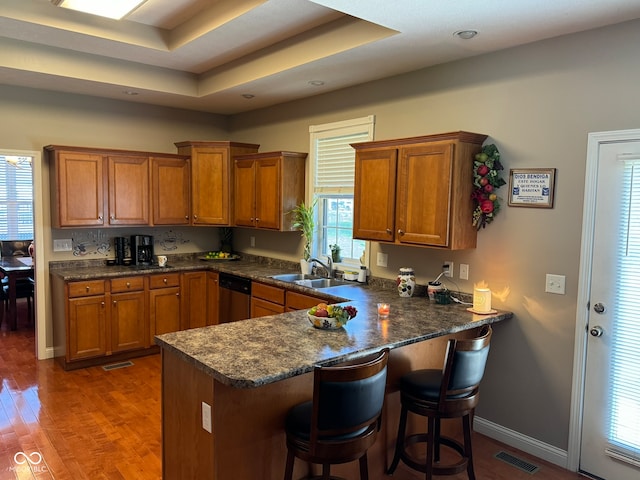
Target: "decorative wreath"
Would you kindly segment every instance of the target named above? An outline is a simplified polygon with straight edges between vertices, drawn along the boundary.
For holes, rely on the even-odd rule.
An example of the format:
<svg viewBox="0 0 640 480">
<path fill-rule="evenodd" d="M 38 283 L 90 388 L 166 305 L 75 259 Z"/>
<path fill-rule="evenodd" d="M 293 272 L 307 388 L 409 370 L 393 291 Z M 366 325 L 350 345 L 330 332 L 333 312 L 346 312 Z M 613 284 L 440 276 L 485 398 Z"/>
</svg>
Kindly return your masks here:
<svg viewBox="0 0 640 480">
<path fill-rule="evenodd" d="M 476 206 L 473 212 L 473 225 L 478 229 L 485 228 L 487 224 L 492 222 L 500 208 L 500 199 L 494 191 L 507 183 L 501 176 L 499 172 L 504 169 L 500 161 L 500 154 L 497 147 L 493 144 L 483 146 L 482 151 L 475 156 L 474 165 L 474 190 L 472 194 L 472 198 Z"/>
</svg>

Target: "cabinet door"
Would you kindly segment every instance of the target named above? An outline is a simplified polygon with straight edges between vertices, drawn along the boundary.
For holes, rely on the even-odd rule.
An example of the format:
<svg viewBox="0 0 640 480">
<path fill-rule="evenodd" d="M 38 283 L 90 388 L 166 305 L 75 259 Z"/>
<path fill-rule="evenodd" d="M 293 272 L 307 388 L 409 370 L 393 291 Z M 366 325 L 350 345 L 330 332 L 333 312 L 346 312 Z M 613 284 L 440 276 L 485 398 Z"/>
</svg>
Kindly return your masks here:
<svg viewBox="0 0 640 480">
<path fill-rule="evenodd" d="M 152 166 L 152 183 L 153 225 L 188 225 L 190 221 L 190 182 L 189 161 L 185 159 L 155 157 L 151 158 Z"/>
<path fill-rule="evenodd" d="M 326 302 L 325 298 L 311 296 L 291 291 L 287 291 L 286 296 L 286 301 L 287 311 L 299 310 L 311 308 L 319 303 Z"/>
<path fill-rule="evenodd" d="M 229 198 L 230 194 L 230 175 L 229 152 L 227 148 L 194 148 L 192 152 L 191 164 L 192 186 L 192 225 L 230 225 L 230 220 Z"/>
<path fill-rule="evenodd" d="M 183 321 L 185 328 L 193 328 L 207 326 L 207 276 L 205 271 L 200 272 L 191 272 L 183 273 L 181 277 L 181 297 Z"/>
<path fill-rule="evenodd" d="M 253 297 L 251 300 L 251 318 L 255 318 L 259 317 L 279 314 L 284 313 L 285 309 L 284 305 L 279 305 L 262 299 Z"/>
<path fill-rule="evenodd" d="M 104 183 L 105 179 L 103 157 L 99 155 L 79 152 L 68 152 L 60 151 L 56 162 L 57 176 L 57 186 L 56 184 L 57 200 L 58 218 L 58 224 L 62 227 L 85 226 L 103 226 L 105 206 Z"/>
<path fill-rule="evenodd" d="M 453 157 L 454 147 L 452 143 L 439 142 L 420 146 L 401 148 L 398 166 L 398 187 L 396 204 L 397 234 L 396 240 L 400 243 L 430 245 L 447 247 L 449 239 Z"/>
<path fill-rule="evenodd" d="M 108 159 L 108 193 L 109 215 L 108 224 L 113 225 L 149 225 L 149 158 L 132 156 L 127 157 L 111 156 Z"/>
<path fill-rule="evenodd" d="M 69 299 L 68 304 L 68 335 L 67 356 L 69 361 L 103 356 L 107 354 L 107 327 L 106 323 L 107 311 L 106 296 L 98 296 Z"/>
<path fill-rule="evenodd" d="M 393 242 L 395 238 L 395 212 L 397 149 L 393 148 L 357 151 L 355 161 L 354 208 L 354 223 L 353 234 L 354 238 L 369 240 Z"/>
<path fill-rule="evenodd" d="M 255 170 L 255 225 L 259 228 L 279 230 L 281 226 L 280 220 L 282 215 L 281 188 L 281 161 L 279 157 L 272 158 L 262 158 L 256 163 Z"/>
<path fill-rule="evenodd" d="M 254 173 L 255 169 L 255 161 L 251 160 L 236 160 L 234 164 L 234 221 L 236 226 L 247 226 L 251 227 L 255 226 L 255 177 Z"/>
<path fill-rule="evenodd" d="M 148 318 L 145 305 L 145 292 L 132 292 L 128 293 L 113 294 L 111 297 L 111 348 L 112 352 L 118 352 L 130 350 L 141 349 L 148 347 Z"/>
<path fill-rule="evenodd" d="M 150 317 L 150 343 L 154 344 L 153 336 L 182 330 L 181 319 L 180 287 L 174 287 L 151 290 L 149 293 Z"/>
<path fill-rule="evenodd" d="M 219 322 L 219 274 L 216 272 L 207 272 L 207 325 L 217 325 Z"/>
</svg>

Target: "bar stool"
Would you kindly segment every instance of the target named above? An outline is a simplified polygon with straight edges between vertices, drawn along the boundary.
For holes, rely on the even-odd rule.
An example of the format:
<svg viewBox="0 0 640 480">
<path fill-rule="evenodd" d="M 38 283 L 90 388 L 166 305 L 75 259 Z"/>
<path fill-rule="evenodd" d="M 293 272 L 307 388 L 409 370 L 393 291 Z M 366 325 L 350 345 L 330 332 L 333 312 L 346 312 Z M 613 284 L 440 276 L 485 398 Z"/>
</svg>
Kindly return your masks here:
<svg viewBox="0 0 640 480">
<path fill-rule="evenodd" d="M 287 458 L 284 480 L 292 480 L 295 456 L 310 463 L 322 464 L 322 480 L 334 478 L 330 476 L 330 465 L 359 460 L 360 476 L 361 480 L 368 480 L 367 450 L 374 444 L 380 425 L 380 417 L 384 401 L 387 371 L 388 349 L 384 349 L 372 359 L 355 365 L 328 367 L 315 367 L 314 372 L 313 400 L 294 406 L 288 413 L 285 426 L 286 434 Z"/>
<path fill-rule="evenodd" d="M 431 369 L 416 370 L 405 375 L 400 379 L 401 410 L 394 458 L 387 472 L 391 476 L 401 460 L 410 467 L 426 474 L 426 480 L 431 480 L 433 475 L 453 475 L 466 470 L 470 480 L 475 480 L 473 465 L 471 435 L 473 414 L 479 399 L 479 384 L 483 376 L 488 355 L 492 330 L 489 325 L 482 327 L 478 337 L 471 339 L 449 340 L 446 351 L 443 370 Z M 464 442 L 462 444 L 452 438 L 440 435 L 440 421 L 444 418 L 461 418 L 462 422 Z M 427 417 L 427 432 L 414 434 L 405 437 L 408 412 Z M 460 457 L 456 463 L 444 465 L 440 463 L 440 445 L 453 449 Z M 419 443 L 426 443 L 426 462 L 421 462 L 407 452 L 407 447 Z"/>
</svg>

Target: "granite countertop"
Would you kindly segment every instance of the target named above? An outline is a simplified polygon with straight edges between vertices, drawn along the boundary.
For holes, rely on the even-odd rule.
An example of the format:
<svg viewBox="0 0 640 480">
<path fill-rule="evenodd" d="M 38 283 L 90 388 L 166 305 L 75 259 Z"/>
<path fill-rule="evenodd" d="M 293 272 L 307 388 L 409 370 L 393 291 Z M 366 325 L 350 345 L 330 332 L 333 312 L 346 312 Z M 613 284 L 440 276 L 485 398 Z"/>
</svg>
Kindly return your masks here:
<svg viewBox="0 0 640 480">
<path fill-rule="evenodd" d="M 304 310 L 164 334 L 155 337 L 156 343 L 162 348 L 172 351 L 223 384 L 239 388 L 253 388 L 312 371 L 316 365 L 330 365 L 367 355 L 385 347 L 394 348 L 512 318 L 512 312 L 500 311 L 490 315 L 477 315 L 467 311 L 466 306 L 457 304 L 441 305 L 430 302 L 425 296 L 399 297 L 395 289 L 386 284 L 340 286 L 317 290 L 271 279 L 271 275 L 293 272 L 283 266 L 244 260 L 227 262 L 207 262 L 194 259 L 175 259 L 168 268 L 150 268 L 111 266 L 67 266 L 51 269 L 51 273 L 69 281 L 128 276 L 139 274 L 155 274 L 207 269 L 234 274 L 314 296 L 326 297 L 337 303 L 352 305 L 358 309 L 358 315 L 339 330 L 319 330 L 311 325 Z M 390 314 L 387 320 L 377 319 L 377 302 L 390 303 Z"/>
</svg>

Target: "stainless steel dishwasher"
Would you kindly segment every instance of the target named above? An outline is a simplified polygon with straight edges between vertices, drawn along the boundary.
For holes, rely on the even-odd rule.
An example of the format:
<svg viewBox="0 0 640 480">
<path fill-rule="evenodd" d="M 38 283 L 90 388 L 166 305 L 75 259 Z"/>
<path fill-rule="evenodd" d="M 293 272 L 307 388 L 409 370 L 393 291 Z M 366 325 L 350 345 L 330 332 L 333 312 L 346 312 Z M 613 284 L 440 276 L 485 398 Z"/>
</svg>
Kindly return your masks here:
<svg viewBox="0 0 640 480">
<path fill-rule="evenodd" d="M 226 273 L 219 273 L 219 323 L 226 323 L 250 318 L 251 280 Z"/>
</svg>

